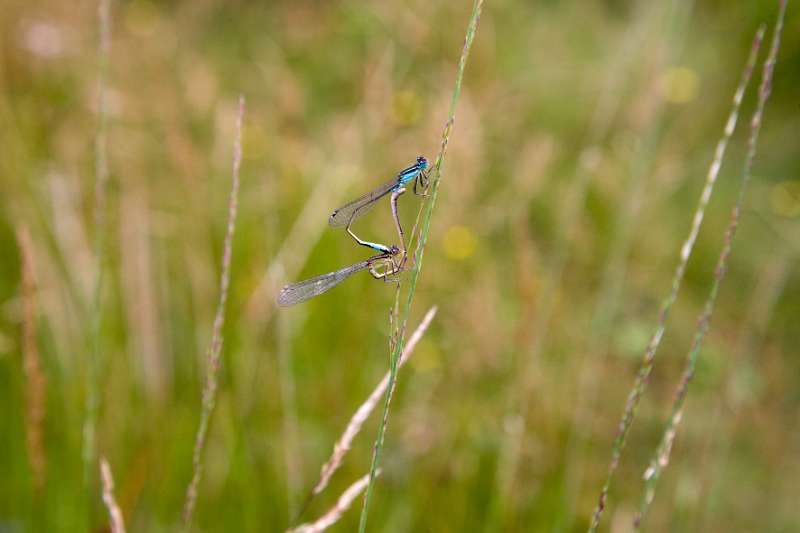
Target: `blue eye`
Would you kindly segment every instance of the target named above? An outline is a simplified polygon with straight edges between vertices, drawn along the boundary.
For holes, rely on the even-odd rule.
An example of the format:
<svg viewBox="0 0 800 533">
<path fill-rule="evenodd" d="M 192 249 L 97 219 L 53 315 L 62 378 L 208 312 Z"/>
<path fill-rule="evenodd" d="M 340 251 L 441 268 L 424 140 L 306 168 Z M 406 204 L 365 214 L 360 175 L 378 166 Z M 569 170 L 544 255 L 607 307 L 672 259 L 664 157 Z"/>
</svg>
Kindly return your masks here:
<svg viewBox="0 0 800 533">
<path fill-rule="evenodd" d="M 417 159 L 417 163 L 424 169 L 428 167 L 427 166 L 428 163 L 425 157 L 421 156 L 420 155 Z"/>
</svg>

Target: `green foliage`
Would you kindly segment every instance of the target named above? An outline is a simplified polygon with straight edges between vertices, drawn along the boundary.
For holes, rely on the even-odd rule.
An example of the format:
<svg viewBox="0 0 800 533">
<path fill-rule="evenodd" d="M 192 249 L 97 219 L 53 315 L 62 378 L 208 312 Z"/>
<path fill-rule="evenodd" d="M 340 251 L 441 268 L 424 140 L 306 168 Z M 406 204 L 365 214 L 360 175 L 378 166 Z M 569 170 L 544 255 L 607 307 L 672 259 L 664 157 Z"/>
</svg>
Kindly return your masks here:
<svg viewBox="0 0 800 533">
<path fill-rule="evenodd" d="M 130 531 L 172 530 L 178 525 L 191 462 L 218 288 L 238 94 L 247 95 L 241 190 L 217 406 L 210 425 L 194 526 L 197 531 L 283 530 L 292 519 L 289 502 L 305 498 L 342 427 L 387 370 L 387 319 L 394 287 L 361 275 L 298 308 L 277 311 L 273 303 L 274 287 L 366 258 L 344 233 L 326 227 L 328 211 L 393 175 L 420 154 L 434 158 L 446 123 L 470 2 L 286 3 L 112 3 L 112 37 L 108 68 L 108 167 L 105 274 L 99 337 L 97 452 L 107 457 L 115 476 L 115 492 Z M 411 329 L 431 304 L 440 312 L 399 379 L 369 514 L 369 531 L 585 530 L 604 477 L 620 413 L 670 280 L 752 36 L 761 22 L 773 22 L 776 4 L 697 2 L 690 15 L 664 28 L 665 9 L 650 2 L 487 2 L 464 80 L 409 324 Z M 0 20 L 0 427 L 0 530 L 98 530 L 107 524 L 96 469 L 85 483 L 81 464 L 94 274 L 94 116 L 98 70 L 96 9 L 94 5 L 6 0 Z M 798 443 L 795 434 L 800 385 L 796 358 L 800 200 L 793 193 L 800 163 L 796 134 L 800 19 L 790 6 L 775 81 L 737 239 L 698 366 L 702 385 L 688 391 L 686 413 L 646 524 L 650 530 L 740 531 L 797 529 Z M 604 524 L 629 523 L 643 490 L 641 475 L 658 441 L 713 274 L 746 149 L 746 126 L 735 134 L 645 396 L 614 483 Z M 16 233 L 23 224 L 30 230 L 34 262 L 36 346 L 45 383 L 43 430 L 44 486 L 35 489 L 29 442 L 31 377 L 25 367 L 23 271 Z M 302 518 L 320 516 L 351 483 L 368 471 L 380 413 L 370 419 L 329 486 Z M 389 241 L 394 234 L 387 202 L 357 224 L 365 239 Z M 542 298 L 561 252 L 564 258 L 547 331 L 536 331 Z M 573 220 L 565 220 L 579 180 L 588 172 L 589 189 Z M 408 193 L 400 199 L 403 219 L 410 228 L 420 200 Z M 356 530 L 360 499 L 333 530 Z M 744 102 L 743 118 L 754 109 L 752 93 Z"/>
</svg>

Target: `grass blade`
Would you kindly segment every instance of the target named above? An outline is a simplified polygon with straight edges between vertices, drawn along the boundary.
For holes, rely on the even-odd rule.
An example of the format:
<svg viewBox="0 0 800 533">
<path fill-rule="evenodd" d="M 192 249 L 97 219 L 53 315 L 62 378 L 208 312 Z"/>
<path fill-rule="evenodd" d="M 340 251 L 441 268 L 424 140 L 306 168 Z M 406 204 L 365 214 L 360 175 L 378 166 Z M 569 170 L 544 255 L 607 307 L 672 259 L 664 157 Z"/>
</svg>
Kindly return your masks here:
<svg viewBox="0 0 800 533">
<path fill-rule="evenodd" d="M 108 110 L 107 95 L 108 59 L 110 46 L 111 32 L 110 0 L 98 0 L 98 25 L 99 29 L 97 99 L 95 142 L 95 167 L 94 214 L 95 236 L 94 241 L 95 273 L 90 320 L 90 345 L 87 363 L 86 386 L 86 412 L 83 427 L 83 443 L 84 481 L 88 484 L 95 462 L 95 433 L 98 405 L 98 375 L 102 313 L 102 292 L 104 281 L 105 251 L 106 227 L 105 229 L 106 192 L 108 179 L 107 134 Z"/>
<path fill-rule="evenodd" d="M 728 142 L 735 129 L 742 100 L 753 71 L 763 35 L 763 28 L 757 34 L 738 87 L 734 95 L 732 108 L 725 126 L 722 138 L 718 142 L 713 160 L 709 168 L 705 184 L 695 212 L 689 234 L 681 249 L 679 261 L 673 277 L 670 290 L 661 307 L 656 328 L 646 348 L 641 365 L 632 388 L 628 396 L 623 414 L 618 426 L 617 435 L 613 444 L 612 455 L 605 481 L 591 519 L 589 531 L 594 532 L 598 527 L 606 502 L 612 480 L 618 466 L 622 452 L 640 400 L 645 390 L 649 376 L 652 370 L 656 353 L 665 330 L 669 313 L 676 299 L 698 234 L 704 218 L 705 209 L 709 201 L 719 173 Z"/>
<path fill-rule="evenodd" d="M 109 465 L 105 457 L 101 457 L 100 462 L 100 467 L 102 486 L 102 499 L 108 511 L 110 527 L 112 533 L 125 533 L 125 527 L 122 513 L 117 503 L 113 494 L 114 483 L 112 473 Z"/>
<path fill-rule="evenodd" d="M 460 94 L 466 63 L 478 25 L 484 0 L 475 0 L 473 7 L 456 73 L 455 84 L 447 120 L 443 132 L 441 146 L 431 171 L 431 191 L 429 199 L 422 207 L 422 224 L 418 244 L 415 252 L 416 258 L 415 267 L 411 270 L 409 291 L 399 325 L 399 332 L 391 357 L 388 387 L 384 403 L 383 413 L 374 448 L 369 480 L 366 490 L 359 525 L 359 533 L 365 533 L 371 495 L 378 467 L 388 420 L 388 412 L 395 385 L 400 356 L 403 349 L 403 336 L 407 323 L 419 276 L 422 268 L 425 248 L 428 240 L 431 216 L 437 200 L 442 173 L 442 167 L 455 119 L 455 110 Z"/>
<path fill-rule="evenodd" d="M 238 206 L 239 174 L 242 156 L 242 127 L 245 105 L 244 97 L 240 95 L 233 158 L 232 183 L 229 204 L 227 229 L 225 238 L 220 281 L 220 297 L 214 320 L 211 343 L 207 352 L 207 368 L 206 383 L 203 390 L 201 419 L 196 436 L 193 457 L 193 475 L 186 493 L 183 512 L 183 530 L 188 531 L 197 497 L 197 489 L 202 471 L 202 456 L 211 415 L 215 407 L 221 351 L 223 343 L 222 332 L 230 281 L 230 267 L 232 252 L 232 245 Z"/>
<path fill-rule="evenodd" d="M 319 481 L 312 490 L 312 497 L 318 494 L 324 490 L 332 476 L 341 464 L 355 437 L 360 431 L 363 424 L 378 404 L 380 397 L 384 395 L 388 387 L 390 376 L 388 372 L 362 405 L 357 409 L 339 440 L 335 443 L 333 452 L 330 458 L 322 467 Z M 437 311 L 437 307 L 433 306 L 427 313 L 417 328 L 411 336 L 403 351 L 399 364 L 400 367 L 408 360 L 416 345 L 427 330 Z"/>
<path fill-rule="evenodd" d="M 662 470 L 668 465 L 672 447 L 678 426 L 682 418 L 685 399 L 689 385 L 694 375 L 697 360 L 705 336 L 707 332 L 721 283 L 726 273 L 727 263 L 738 226 L 744 195 L 752 173 L 752 168 L 765 105 L 770 93 L 773 73 L 779 46 L 786 6 L 786 0 L 782 0 L 769 54 L 764 64 L 757 106 L 752 118 L 746 159 L 736 202 L 732 210 L 729 223 L 724 236 L 724 243 L 716 265 L 714 279 L 707 299 L 697 324 L 697 328 L 681 379 L 675 391 L 672 412 L 654 456 L 644 475 L 645 487 L 638 514 L 634 520 L 634 527 L 638 530 L 653 500 L 657 484 Z M 760 42 L 764 35 L 763 26 L 759 30 L 755 43 Z"/>
</svg>

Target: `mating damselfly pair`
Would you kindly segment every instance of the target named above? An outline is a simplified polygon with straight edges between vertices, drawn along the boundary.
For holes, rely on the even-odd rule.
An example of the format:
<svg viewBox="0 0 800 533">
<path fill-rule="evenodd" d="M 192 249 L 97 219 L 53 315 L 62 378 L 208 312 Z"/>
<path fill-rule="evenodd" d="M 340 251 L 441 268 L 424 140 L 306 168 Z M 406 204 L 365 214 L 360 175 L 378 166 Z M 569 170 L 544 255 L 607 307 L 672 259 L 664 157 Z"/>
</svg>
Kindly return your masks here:
<svg viewBox="0 0 800 533">
<path fill-rule="evenodd" d="M 348 234 L 359 244 L 378 252 L 378 254 L 358 263 L 319 276 L 284 286 L 276 297 L 279 306 L 289 306 L 304 302 L 329 290 L 357 272 L 367 269 L 374 278 L 386 281 L 395 281 L 397 275 L 405 269 L 407 253 L 404 232 L 398 215 L 397 202 L 399 196 L 406 192 L 406 186 L 413 181 L 413 193 L 419 195 L 424 195 L 428 185 L 428 160 L 420 155 L 414 164 L 404 169 L 385 184 L 333 211 L 328 220 L 330 227 L 345 227 Z M 366 213 L 382 198 L 389 194 L 392 215 L 398 235 L 400 246 L 392 246 L 366 241 L 358 237 L 351 228 L 354 221 Z"/>
</svg>

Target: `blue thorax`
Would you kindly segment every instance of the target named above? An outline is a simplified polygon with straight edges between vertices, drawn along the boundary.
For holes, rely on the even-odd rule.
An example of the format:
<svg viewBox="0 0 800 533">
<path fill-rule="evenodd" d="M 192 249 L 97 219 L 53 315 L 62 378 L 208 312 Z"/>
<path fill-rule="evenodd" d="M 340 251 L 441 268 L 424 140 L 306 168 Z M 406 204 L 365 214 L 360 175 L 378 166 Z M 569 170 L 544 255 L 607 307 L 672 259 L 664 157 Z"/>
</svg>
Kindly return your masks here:
<svg viewBox="0 0 800 533">
<path fill-rule="evenodd" d="M 419 176 L 420 173 L 427 169 L 428 163 L 425 157 L 419 156 L 417 159 L 416 163 L 400 171 L 397 177 L 397 184 L 392 190 L 396 190 L 410 182 Z"/>
</svg>

